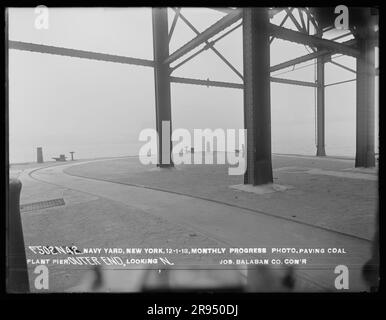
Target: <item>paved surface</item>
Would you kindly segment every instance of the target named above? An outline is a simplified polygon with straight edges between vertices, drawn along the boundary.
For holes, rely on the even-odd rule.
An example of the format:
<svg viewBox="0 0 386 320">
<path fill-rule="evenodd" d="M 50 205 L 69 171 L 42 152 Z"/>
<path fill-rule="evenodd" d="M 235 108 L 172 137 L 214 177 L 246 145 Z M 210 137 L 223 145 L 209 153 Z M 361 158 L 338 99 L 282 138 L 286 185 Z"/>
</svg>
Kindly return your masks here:
<svg viewBox="0 0 386 320">
<path fill-rule="evenodd" d="M 135 158 L 118 159 L 110 161 L 108 165 L 103 162 L 88 163 L 87 165 L 70 167 L 64 171 L 68 174 L 113 182 L 144 186 L 227 203 L 260 212 L 333 230 L 371 240 L 374 234 L 375 218 L 377 199 L 377 171 L 373 169 L 354 169 L 354 161 L 349 159 L 321 158 L 302 156 L 273 155 L 274 184 L 294 187 L 286 192 L 277 192 L 258 196 L 245 192 L 240 192 L 230 187 L 243 183 L 243 176 L 228 176 L 228 165 L 183 165 L 171 170 L 161 170 L 153 166 L 144 166 Z"/>
<path fill-rule="evenodd" d="M 307 222 L 284 219 L 275 211 L 276 216 L 233 205 L 238 200 L 226 203 L 164 191 L 127 185 L 115 180 L 121 177 L 138 179 L 138 172 L 130 169 L 137 164 L 131 159 L 115 159 L 108 161 L 104 160 L 56 165 L 40 169 L 31 169 L 22 171 L 19 177 L 23 181 L 22 203 L 62 197 L 66 200 L 66 207 L 46 209 L 38 212 L 22 214 L 26 245 L 47 243 L 61 245 L 75 243 L 80 247 L 127 247 L 133 245 L 148 247 L 172 245 L 190 247 L 251 247 L 344 248 L 347 254 L 329 254 L 308 256 L 307 265 L 297 267 L 297 274 L 302 283 L 303 289 L 311 291 L 334 290 L 334 266 L 344 264 L 350 268 L 350 290 L 357 291 L 368 290 L 360 275 L 360 269 L 364 262 L 369 258 L 371 243 L 357 236 L 346 235 L 314 226 Z M 281 193 L 259 196 L 259 202 L 262 206 L 269 202 L 276 209 L 288 201 L 284 208 L 292 214 L 294 206 L 304 194 L 298 187 L 304 181 L 300 180 L 295 184 L 295 191 L 291 190 Z M 55 284 L 56 290 L 62 290 L 75 285 L 80 278 L 82 269 L 77 276 L 75 269 L 70 272 L 57 266 L 57 275 L 64 273 Z M 149 175 L 153 176 L 151 187 L 157 186 L 157 177 L 164 175 L 160 182 L 167 187 L 175 186 L 170 181 L 175 174 L 167 170 L 150 170 L 145 168 L 142 182 L 145 186 Z M 187 170 L 174 169 L 185 176 L 182 185 L 186 185 L 186 177 L 200 180 L 202 185 L 189 185 L 206 193 L 209 198 L 212 194 L 208 184 L 212 181 L 209 176 L 204 181 Z M 346 160 L 336 161 L 322 160 L 326 162 L 322 166 L 324 170 L 336 171 L 336 163 L 345 172 L 350 172 L 350 165 Z M 298 208 L 309 202 L 313 204 L 308 211 L 326 210 L 315 197 L 298 202 Z M 298 169 L 291 173 L 282 170 L 292 183 L 299 178 L 299 164 L 299 159 L 294 159 Z M 237 192 L 227 187 L 232 184 L 237 184 L 240 177 L 232 177 L 225 175 L 224 179 L 230 179 L 226 185 L 226 192 Z M 337 177 L 354 181 L 371 183 L 372 179 L 350 178 Z M 216 264 L 216 258 L 206 258 L 203 264 Z M 109 179 L 114 182 L 98 180 L 106 172 L 110 175 Z M 73 176 L 80 171 L 83 176 L 94 174 L 94 179 Z M 251 195 L 238 192 L 238 198 L 249 199 Z M 191 259 L 185 257 L 179 262 L 188 265 L 192 263 Z M 121 175 L 122 164 L 126 164 L 125 175 Z M 317 175 L 321 179 L 331 179 L 331 176 Z M 350 210 L 350 204 L 346 202 L 346 210 Z M 361 174 L 374 175 L 373 171 Z M 340 188 L 341 195 L 347 191 Z M 111 173 L 111 168 L 115 169 L 115 175 Z M 308 178 L 314 175 L 302 174 Z M 290 200 L 296 194 L 298 199 Z M 371 211 L 372 207 L 367 206 L 366 210 Z M 375 194 L 370 200 L 374 202 Z M 291 195 L 290 192 L 299 192 Z M 334 182 L 331 187 L 336 187 Z M 335 203 L 335 208 L 340 206 Z M 335 162 L 334 166 L 329 162 Z M 27 250 L 27 256 L 31 256 Z"/>
<path fill-rule="evenodd" d="M 211 238 L 200 234 L 196 231 L 164 219 L 121 202 L 98 195 L 69 188 L 65 185 L 52 184 L 31 178 L 30 173 L 36 169 L 27 169 L 18 173 L 23 184 L 21 196 L 21 203 L 32 203 L 42 200 L 63 197 L 67 205 L 22 213 L 23 228 L 27 259 L 45 258 L 49 256 L 34 255 L 27 246 L 70 246 L 75 245 L 79 248 L 123 248 L 130 247 L 137 248 L 150 247 L 170 248 L 177 247 L 218 247 L 219 243 Z M 88 273 L 90 266 L 66 266 L 49 264 L 50 280 L 49 291 L 62 292 L 78 285 Z M 184 256 L 177 256 L 178 260 L 174 262 L 189 265 L 215 263 L 209 256 L 204 258 Z M 34 287 L 33 279 L 37 278 L 33 273 L 35 265 L 29 263 L 30 287 L 33 292 L 37 291 Z M 38 176 L 36 171 L 32 176 Z"/>
</svg>

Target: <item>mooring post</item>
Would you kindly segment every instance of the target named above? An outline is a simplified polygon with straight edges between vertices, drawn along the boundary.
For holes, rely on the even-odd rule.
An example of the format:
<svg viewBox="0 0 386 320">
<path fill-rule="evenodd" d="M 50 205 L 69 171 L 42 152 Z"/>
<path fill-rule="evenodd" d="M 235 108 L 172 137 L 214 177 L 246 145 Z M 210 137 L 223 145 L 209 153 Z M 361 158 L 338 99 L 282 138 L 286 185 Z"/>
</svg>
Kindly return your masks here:
<svg viewBox="0 0 386 320">
<path fill-rule="evenodd" d="M 43 158 L 43 154 L 42 147 L 37 147 L 37 163 L 42 163 L 44 162 Z"/>
</svg>

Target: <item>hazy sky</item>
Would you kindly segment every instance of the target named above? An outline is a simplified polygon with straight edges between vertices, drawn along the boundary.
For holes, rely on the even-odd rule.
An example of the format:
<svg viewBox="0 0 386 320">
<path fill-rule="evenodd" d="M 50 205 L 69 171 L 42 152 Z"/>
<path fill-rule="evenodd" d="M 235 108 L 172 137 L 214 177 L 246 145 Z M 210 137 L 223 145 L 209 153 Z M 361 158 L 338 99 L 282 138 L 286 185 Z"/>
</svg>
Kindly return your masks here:
<svg viewBox="0 0 386 320">
<path fill-rule="evenodd" d="M 36 157 L 36 147 L 42 145 L 45 159 L 73 150 L 79 158 L 136 154 L 139 148 L 138 136 L 141 129 L 155 126 L 154 75 L 152 68 L 35 53 L 9 50 L 10 110 L 10 162 L 34 161 Z M 15 8 L 9 10 L 9 39 L 148 59 L 153 59 L 151 10 L 147 8 L 77 8 L 73 9 L 57 8 L 49 9 L 49 28 L 39 30 L 34 27 L 36 15 L 33 8 Z M 243 128 L 243 93 L 240 89 L 214 88 L 181 84 L 172 84 L 172 118 L 173 128 Z M 271 88 L 272 116 L 272 142 L 273 152 L 315 154 L 315 95 L 314 88 L 272 83 Z M 345 84 L 326 88 L 326 152 L 333 155 L 355 155 L 355 81 Z M 175 71 L 172 75 L 187 77 L 241 83 L 241 79 L 218 58 L 212 51 L 208 49 Z M 216 43 L 215 47 L 242 73 L 242 27 Z M 304 46 L 275 39 L 271 46 L 271 65 L 308 53 Z M 198 30 L 202 31 L 222 17 L 221 13 L 208 9 L 184 8 L 182 12 Z M 196 35 L 179 19 L 170 44 L 171 53 Z M 314 65 L 290 72 L 291 68 L 275 72 L 273 76 L 314 82 Z M 354 74 L 330 64 L 326 64 L 326 83 L 356 78 Z M 355 59 L 348 57 L 337 57 L 336 61 L 355 69 Z M 283 13 L 270 22 L 280 23 Z M 169 25 L 173 17 L 173 11 L 169 9 Z M 314 63 L 310 61 L 296 67 L 301 67 Z M 290 21 L 284 27 L 293 28 Z"/>
</svg>

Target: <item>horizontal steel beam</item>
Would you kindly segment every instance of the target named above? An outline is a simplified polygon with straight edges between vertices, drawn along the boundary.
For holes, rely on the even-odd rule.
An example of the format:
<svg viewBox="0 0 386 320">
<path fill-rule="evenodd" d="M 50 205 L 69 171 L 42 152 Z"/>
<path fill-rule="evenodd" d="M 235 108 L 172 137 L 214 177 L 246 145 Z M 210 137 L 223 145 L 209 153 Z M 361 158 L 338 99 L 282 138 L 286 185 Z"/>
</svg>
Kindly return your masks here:
<svg viewBox="0 0 386 320">
<path fill-rule="evenodd" d="M 330 63 L 335 65 L 339 67 L 344 69 L 353 73 L 356 73 L 356 70 L 350 68 L 341 64 L 331 60 L 330 62 L 329 60 Z"/>
<path fill-rule="evenodd" d="M 170 77 L 171 82 L 176 83 L 188 84 L 199 85 L 210 87 L 210 86 L 217 87 L 232 88 L 239 89 L 243 89 L 244 85 L 242 84 L 216 81 L 196 79 L 177 77 Z M 312 87 L 318 86 L 314 83 L 288 79 L 278 78 L 274 77 L 270 77 L 270 81 L 275 83 L 279 83 L 295 85 L 301 86 Z"/>
<path fill-rule="evenodd" d="M 210 7 L 208 8 L 219 12 L 221 12 L 227 14 L 234 12 L 237 10 L 243 10 L 241 9 L 235 9 L 228 7 Z"/>
<path fill-rule="evenodd" d="M 280 70 L 289 67 L 293 66 L 297 64 L 303 63 L 308 61 L 322 56 L 331 54 L 335 53 L 335 51 L 324 49 L 311 53 L 285 62 L 272 66 L 271 65 L 270 71 L 272 72 Z M 347 46 L 351 46 L 355 44 L 356 43 L 355 39 L 353 39 L 348 41 L 343 43 L 343 44 Z"/>
<path fill-rule="evenodd" d="M 163 63 L 171 63 L 178 59 L 206 41 L 229 26 L 241 19 L 242 15 L 242 10 L 238 10 L 230 13 L 218 21 L 198 35 L 193 39 L 178 49 L 167 58 Z"/>
<path fill-rule="evenodd" d="M 136 65 L 150 67 L 154 67 L 154 62 L 150 60 L 141 59 L 129 57 L 99 53 L 88 51 L 72 49 L 60 47 L 37 44 L 18 41 L 13 41 L 9 40 L 9 49 L 13 49 L 17 50 L 34 52 L 57 55 L 71 57 L 79 58 L 102 61 L 118 63 Z"/>
<path fill-rule="evenodd" d="M 220 12 L 228 14 L 234 12 L 238 10 L 240 11 L 243 9 L 239 8 L 223 7 L 209 7 L 209 9 L 215 10 Z M 274 16 L 286 8 L 268 8 L 269 12 L 270 18 L 274 17 Z"/>
<path fill-rule="evenodd" d="M 79 58 L 117 63 L 137 65 L 150 67 L 154 67 L 154 61 L 127 57 L 93 52 L 66 48 L 36 44 L 17 41 L 9 41 L 9 49 L 14 49 L 18 50 L 42 53 L 65 56 Z M 171 77 L 171 82 L 211 86 L 233 88 L 242 89 L 244 84 L 230 83 L 226 82 L 192 79 L 177 77 Z M 282 83 L 305 86 L 315 86 L 315 84 L 307 82 L 271 77 L 271 82 L 275 82 Z"/>
<path fill-rule="evenodd" d="M 242 84 L 224 82 L 207 80 L 195 79 L 187 78 L 175 77 L 171 76 L 173 77 L 170 77 L 171 82 L 177 83 L 188 84 L 200 85 L 209 87 L 211 86 L 215 87 L 234 88 L 239 89 L 243 89 L 244 85 Z"/>
<path fill-rule="evenodd" d="M 285 62 L 277 64 L 278 65 L 271 66 L 270 71 L 273 72 L 302 63 L 306 62 L 324 55 L 331 53 L 331 51 L 327 50 L 321 50 L 296 58 L 295 58 Z"/>
<path fill-rule="evenodd" d="M 301 86 L 312 87 L 317 87 L 317 84 L 312 82 L 308 82 L 296 80 L 279 78 L 274 77 L 270 77 L 270 81 L 275 83 L 279 83 L 295 85 Z"/>
<path fill-rule="evenodd" d="M 332 86 L 345 83 L 356 81 L 356 78 L 352 79 L 336 82 L 334 83 L 326 84 L 325 87 L 327 87 Z"/>
<path fill-rule="evenodd" d="M 330 50 L 347 55 L 356 57 L 359 55 L 359 51 L 355 48 L 348 46 L 344 44 L 321 38 L 315 36 L 309 35 L 285 28 L 272 24 L 270 24 L 271 33 L 274 37 L 293 42 L 299 43 L 305 45 L 316 47 L 320 49 L 326 49 Z"/>
</svg>

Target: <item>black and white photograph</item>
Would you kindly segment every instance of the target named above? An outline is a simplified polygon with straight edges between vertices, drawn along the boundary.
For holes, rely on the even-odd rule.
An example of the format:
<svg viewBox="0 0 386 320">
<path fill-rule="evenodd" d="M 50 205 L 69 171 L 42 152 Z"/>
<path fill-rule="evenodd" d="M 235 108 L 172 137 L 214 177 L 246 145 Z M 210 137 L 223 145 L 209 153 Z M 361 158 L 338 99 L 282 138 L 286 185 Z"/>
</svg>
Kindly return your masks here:
<svg viewBox="0 0 386 320">
<path fill-rule="evenodd" d="M 6 218 L 6 292 L 10 294 L 150 293 L 161 292 L 215 293 L 233 292 L 241 295 L 255 293 L 378 293 L 380 287 L 379 200 L 379 10 L 378 6 L 356 7 L 341 2 L 335 6 L 295 7 L 273 6 L 251 7 L 142 7 L 85 6 L 81 7 L 19 6 L 5 8 L 5 80 Z M 147 316 L 225 315 L 237 318 L 240 311 L 238 304 L 209 305 L 189 308 L 154 306 L 146 310 Z"/>
</svg>

